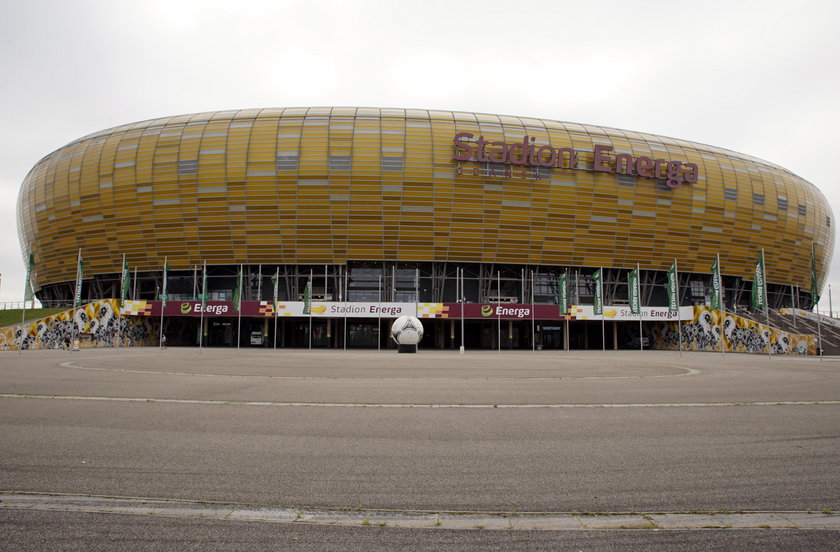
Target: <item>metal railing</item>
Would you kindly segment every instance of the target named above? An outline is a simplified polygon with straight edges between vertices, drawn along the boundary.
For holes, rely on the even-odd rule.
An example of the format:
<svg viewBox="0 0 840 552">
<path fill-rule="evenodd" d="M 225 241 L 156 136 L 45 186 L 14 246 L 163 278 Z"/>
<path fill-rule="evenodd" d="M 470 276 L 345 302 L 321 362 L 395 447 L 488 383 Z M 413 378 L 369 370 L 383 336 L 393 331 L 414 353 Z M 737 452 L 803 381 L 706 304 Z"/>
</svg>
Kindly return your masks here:
<svg viewBox="0 0 840 552">
<path fill-rule="evenodd" d="M 63 308 L 72 309 L 72 304 L 65 301 L 46 301 L 42 302 L 37 300 L 33 302 L 29 301 L 0 302 L 0 310 L 17 310 L 25 308 L 28 310 L 32 309 L 49 308 Z"/>
</svg>

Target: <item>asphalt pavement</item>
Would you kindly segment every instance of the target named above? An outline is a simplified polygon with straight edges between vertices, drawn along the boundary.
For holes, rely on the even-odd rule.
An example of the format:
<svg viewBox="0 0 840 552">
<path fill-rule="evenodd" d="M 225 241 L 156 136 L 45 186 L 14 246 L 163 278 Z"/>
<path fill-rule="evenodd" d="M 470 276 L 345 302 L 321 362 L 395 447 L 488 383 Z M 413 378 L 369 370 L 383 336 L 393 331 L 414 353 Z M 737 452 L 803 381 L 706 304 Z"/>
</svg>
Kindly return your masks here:
<svg viewBox="0 0 840 552">
<path fill-rule="evenodd" d="M 776 544 L 782 549 L 837 549 L 840 505 L 840 359 L 701 353 L 642 352 L 421 351 L 414 356 L 388 351 L 343 351 L 191 349 L 167 349 L 4 352 L 0 359 L 0 492 L 38 495 L 55 509 L 32 511 L 6 500 L 0 509 L 3 532 L 23 542 L 46 518 L 52 538 L 72 542 L 87 530 L 95 542 L 98 529 L 85 528 L 91 515 L 127 538 L 121 550 L 142 545 L 129 536 L 144 528 L 156 548 L 191 549 L 217 531 L 243 536 L 225 549 L 259 543 L 260 535 L 299 536 L 293 545 L 302 549 L 434 549 L 451 539 L 452 549 L 546 549 L 556 545 L 596 551 L 634 548 L 690 550 L 720 546 L 733 551 L 746 542 Z M 66 495 L 228 503 L 278 509 L 370 512 L 366 524 L 333 526 L 311 522 L 259 523 L 227 520 L 88 512 L 62 508 L 58 497 Z M 535 530 L 520 527 L 491 532 L 486 521 L 456 527 L 402 528 L 370 521 L 381 511 L 409 516 L 424 512 L 512 517 L 525 515 L 646 516 L 660 523 L 615 523 L 611 529 Z M 751 529 L 670 529 L 657 515 L 727 516 L 762 514 L 771 517 Z M 784 514 L 828 518 L 823 528 L 782 529 L 772 516 Z M 317 547 L 348 538 L 347 547 Z"/>
</svg>

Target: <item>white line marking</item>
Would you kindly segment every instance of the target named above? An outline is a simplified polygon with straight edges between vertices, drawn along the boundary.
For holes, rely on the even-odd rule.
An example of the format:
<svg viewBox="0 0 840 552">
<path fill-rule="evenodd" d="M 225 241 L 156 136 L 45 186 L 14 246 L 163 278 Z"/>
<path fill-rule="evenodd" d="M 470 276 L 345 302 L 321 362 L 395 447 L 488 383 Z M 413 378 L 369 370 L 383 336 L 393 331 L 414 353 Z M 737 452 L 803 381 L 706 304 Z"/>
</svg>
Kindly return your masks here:
<svg viewBox="0 0 840 552">
<path fill-rule="evenodd" d="M 90 367 L 77 365 L 74 361 L 59 363 L 60 367 L 91 371 L 131 373 L 144 374 L 209 377 L 268 379 L 289 380 L 310 380 L 314 381 L 327 380 L 386 380 L 391 381 L 404 380 L 408 381 L 427 380 L 481 380 L 485 381 L 502 380 L 593 380 L 666 378 L 692 376 L 699 374 L 699 370 L 690 367 L 672 366 L 676 369 L 684 370 L 684 373 L 631 376 L 585 376 L 579 377 L 551 376 L 487 376 L 465 377 L 425 376 L 413 377 L 391 376 L 355 376 L 351 377 L 329 376 L 283 376 L 221 373 L 220 374 L 173 371 L 159 371 L 134 369 Z"/>
<path fill-rule="evenodd" d="M 840 400 L 780 401 L 699 402 L 681 403 L 614 403 L 580 404 L 569 403 L 557 404 L 546 403 L 526 404 L 457 404 L 435 403 L 354 403 L 309 402 L 253 401 L 163 398 L 143 397 L 118 397 L 12 393 L 0 393 L 0 398 L 42 399 L 142 403 L 156 403 L 202 405 L 252 406 L 267 407 L 314 407 L 337 408 L 416 408 L 439 409 L 445 408 L 462 409 L 564 409 L 587 408 L 668 408 L 784 406 L 807 406 L 840 405 Z"/>
<path fill-rule="evenodd" d="M 721 512 L 686 513 L 680 512 L 614 512 L 589 515 L 565 512 L 469 512 L 363 509 L 335 509 L 277 506 L 154 498 L 121 497 L 0 491 L 0 509 L 131 515 L 154 515 L 159 517 L 279 523 L 303 523 L 348 526 L 433 528 L 454 530 L 467 529 L 510 530 L 611 530 L 628 528 L 666 529 L 677 530 L 709 528 L 748 529 L 840 529 L 840 514 L 815 514 L 799 511 L 768 511 L 735 513 Z"/>
</svg>

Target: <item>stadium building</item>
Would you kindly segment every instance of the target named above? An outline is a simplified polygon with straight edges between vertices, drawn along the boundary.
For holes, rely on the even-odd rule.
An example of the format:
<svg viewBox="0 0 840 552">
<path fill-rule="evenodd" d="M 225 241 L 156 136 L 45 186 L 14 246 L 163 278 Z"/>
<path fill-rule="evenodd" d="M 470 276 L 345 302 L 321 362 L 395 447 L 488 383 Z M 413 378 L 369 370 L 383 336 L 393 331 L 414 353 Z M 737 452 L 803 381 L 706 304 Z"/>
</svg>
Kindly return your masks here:
<svg viewBox="0 0 840 552">
<path fill-rule="evenodd" d="M 240 110 L 182 115 L 124 125 L 82 137 L 41 159 L 25 178 L 18 199 L 18 229 L 24 259 L 34 261 L 31 283 L 44 305 L 73 304 L 80 256 L 83 262 L 81 296 L 84 302 L 120 297 L 124 265 L 130 278 L 123 315 L 162 320 L 170 344 L 306 347 L 388 346 L 389 321 L 404 313 L 417 313 L 427 327 L 421 347 L 455 348 L 613 348 L 633 343 L 651 332 L 663 321 L 696 317 L 692 308 L 713 301 L 713 264 L 718 263 L 724 311 L 747 315 L 761 251 L 768 307 L 811 308 L 825 278 L 834 246 L 834 219 L 827 200 L 815 186 L 777 165 L 726 149 L 639 132 L 533 118 L 415 109 L 317 107 Z M 679 307 L 675 312 L 666 289 L 667 272 L 676 264 Z M 628 311 L 635 298 L 627 278 L 638 266 L 640 315 Z M 600 291 L 603 311 L 592 309 Z"/>
</svg>

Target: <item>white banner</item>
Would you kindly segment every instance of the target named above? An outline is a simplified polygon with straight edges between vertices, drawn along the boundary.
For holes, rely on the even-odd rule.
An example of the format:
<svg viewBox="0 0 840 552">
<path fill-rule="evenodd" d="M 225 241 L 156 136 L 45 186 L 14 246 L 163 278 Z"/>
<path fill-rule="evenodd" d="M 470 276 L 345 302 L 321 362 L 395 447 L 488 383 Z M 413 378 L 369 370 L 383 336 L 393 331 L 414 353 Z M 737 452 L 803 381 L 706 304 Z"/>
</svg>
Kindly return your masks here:
<svg viewBox="0 0 840 552">
<path fill-rule="evenodd" d="M 670 312 L 668 306 L 658 307 L 645 306 L 641 308 L 641 319 L 644 321 L 660 321 L 693 320 L 694 315 L 692 306 L 683 306 L 679 307 L 679 312 Z M 639 315 L 632 313 L 629 305 L 605 305 L 603 308 L 603 318 L 607 320 L 630 321 L 639 321 Z M 601 315 L 594 315 L 592 305 L 572 305 L 571 313 L 577 320 L 601 320 Z"/>
<path fill-rule="evenodd" d="M 416 303 L 370 302 L 325 302 L 311 301 L 311 313 L 313 317 L 330 317 L 367 318 L 397 318 L 404 315 L 416 316 Z M 277 302 L 277 308 L 278 316 L 304 316 L 304 301 L 292 302 Z"/>
</svg>

